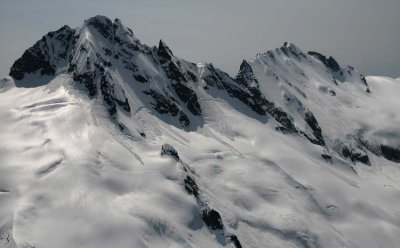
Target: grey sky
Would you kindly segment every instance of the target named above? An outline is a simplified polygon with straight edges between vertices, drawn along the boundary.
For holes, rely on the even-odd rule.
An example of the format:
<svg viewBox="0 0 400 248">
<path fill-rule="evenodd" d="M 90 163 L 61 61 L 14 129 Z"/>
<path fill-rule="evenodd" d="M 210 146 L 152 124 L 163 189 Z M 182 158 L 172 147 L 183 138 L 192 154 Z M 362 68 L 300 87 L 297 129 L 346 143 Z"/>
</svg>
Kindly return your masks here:
<svg viewBox="0 0 400 248">
<path fill-rule="evenodd" d="M 43 35 L 66 24 L 72 27 L 80 26 L 86 18 L 99 14 L 105 15 L 112 19 L 120 18 L 124 24 L 131 28 L 141 41 L 149 45 L 156 45 L 161 37 L 177 56 L 193 62 L 203 61 L 211 62 L 232 75 L 236 74 L 242 59 L 252 59 L 257 53 L 278 47 L 285 41 L 291 41 L 305 51 L 315 50 L 334 57 L 342 64 L 351 64 L 366 75 L 385 75 L 395 77 L 400 76 L 400 0 L 250 0 L 246 1 L 230 0 L 118 0 L 0 0 L 0 75 L 7 75 L 11 65 L 22 53 Z"/>
</svg>

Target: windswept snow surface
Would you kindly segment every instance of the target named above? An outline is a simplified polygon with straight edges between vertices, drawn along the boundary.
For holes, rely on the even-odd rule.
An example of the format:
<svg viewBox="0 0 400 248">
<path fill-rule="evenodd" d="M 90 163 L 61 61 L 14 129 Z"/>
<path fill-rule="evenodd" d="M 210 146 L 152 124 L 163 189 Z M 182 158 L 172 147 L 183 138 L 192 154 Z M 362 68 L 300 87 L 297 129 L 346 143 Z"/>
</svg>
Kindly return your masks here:
<svg viewBox="0 0 400 248">
<path fill-rule="evenodd" d="M 243 247 L 397 247 L 400 235 L 400 171 L 398 165 L 378 157 L 373 157 L 373 167 L 357 164 L 353 168 L 345 161 L 336 157 L 331 164 L 321 158 L 322 148 L 307 142 L 302 138 L 284 135 L 263 124 L 236 111 L 223 102 L 215 101 L 208 105 L 210 116 L 206 124 L 195 132 L 186 132 L 157 120 L 146 111 L 140 112 L 129 121 L 145 123 L 143 131 L 146 135 L 145 139 L 124 135 L 105 115 L 106 110 L 71 87 L 65 76 L 60 75 L 45 86 L 28 89 L 15 87 L 11 78 L 2 81 L 0 102 L 1 132 L 0 157 L 1 161 L 0 192 L 1 246 L 7 247 L 220 247 L 224 244 L 202 223 L 195 198 L 186 193 L 183 186 L 184 170 L 175 160 L 160 156 L 161 146 L 165 143 L 173 144 L 180 157 L 190 168 L 208 204 L 222 215 L 226 231 L 237 234 Z M 375 92 L 394 97 L 399 85 L 389 78 L 369 77 L 368 81 Z"/>
<path fill-rule="evenodd" d="M 334 150 L 335 139 L 346 142 L 349 134 L 362 128 L 367 141 L 396 146 L 400 143 L 400 105 L 400 85 L 398 80 L 384 77 L 366 77 L 367 86 L 358 75 L 344 75 L 336 85 L 321 63 L 309 55 L 303 60 L 292 59 L 294 55 L 274 55 L 278 62 L 265 61 L 268 54 L 260 55 L 248 63 L 252 69 L 261 91 L 267 98 L 289 114 L 295 126 L 306 134 L 313 135 L 302 116 L 308 109 L 314 113 L 322 130 L 326 145 L 315 145 L 299 133 L 277 132 L 278 123 L 270 116 L 257 115 L 246 105 L 206 82 L 204 77 L 223 77 L 208 64 L 193 64 L 170 56 L 168 49 L 163 48 L 174 64 L 179 65 L 182 71 L 198 73 L 196 80 L 188 80 L 184 84 L 195 92 L 202 116 L 191 114 L 181 99 L 179 111 L 187 113 L 191 122 L 189 128 L 178 125 L 163 114 L 156 114 L 145 96 L 139 90 L 149 87 L 172 99 L 176 99 L 161 89 L 169 89 L 167 80 L 150 51 L 154 48 L 138 45 L 145 52 L 134 54 L 137 72 L 147 76 L 147 84 L 128 81 L 129 73 L 118 64 L 109 68 L 113 96 L 118 99 L 115 113 L 110 111 L 110 105 L 101 96 L 91 97 L 87 89 L 80 87 L 60 61 L 55 74 L 49 77 L 33 74 L 21 81 L 6 77 L 0 83 L 0 247 L 33 247 L 40 248 L 67 247 L 283 247 L 346 247 L 350 248 L 397 247 L 400 241 L 400 165 L 367 150 L 369 165 L 347 159 Z M 96 55 L 102 45 L 114 48 L 84 25 L 78 31 L 87 52 L 73 56 L 73 62 L 82 67 L 91 60 L 102 61 Z M 283 100 L 288 96 L 302 104 L 288 104 Z M 141 44 L 131 34 L 129 44 Z M 122 103 L 125 98 L 129 102 L 130 110 Z M 117 26 L 127 30 L 118 20 Z M 236 83 L 226 75 L 228 82 Z M 293 51 L 302 52 L 292 45 Z M 307 95 L 304 100 L 300 91 Z"/>
</svg>

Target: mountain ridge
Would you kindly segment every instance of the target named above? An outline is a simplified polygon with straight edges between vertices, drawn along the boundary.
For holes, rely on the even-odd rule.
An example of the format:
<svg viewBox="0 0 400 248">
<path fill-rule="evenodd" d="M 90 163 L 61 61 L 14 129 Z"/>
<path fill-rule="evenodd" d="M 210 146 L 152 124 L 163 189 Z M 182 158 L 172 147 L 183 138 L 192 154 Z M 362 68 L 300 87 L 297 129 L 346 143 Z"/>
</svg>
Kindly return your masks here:
<svg viewBox="0 0 400 248">
<path fill-rule="evenodd" d="M 118 18 L 113 21 L 104 16 L 97 16 L 87 19 L 84 25 L 74 30 L 66 26 L 46 35 L 16 61 L 9 72 L 17 80 L 23 79 L 24 75 L 40 70 L 40 74 L 52 76 L 67 70 L 74 80 L 83 84 L 89 92 L 91 98 L 100 93 L 113 118 L 117 112 L 117 107 L 130 114 L 131 108 L 124 89 L 127 82 L 134 80 L 140 84 L 157 81 L 159 82 L 142 91 L 141 101 L 149 101 L 158 114 L 169 116 L 167 120 L 190 130 L 197 127 L 189 127 L 193 118 L 201 125 L 201 109 L 196 92 L 196 86 L 200 80 L 206 83 L 205 89 L 212 87 L 225 90 L 229 96 L 238 100 L 260 115 L 268 115 L 282 125 L 279 129 L 302 135 L 314 144 L 325 146 L 323 132 L 312 110 L 304 108 L 301 98 L 307 98 L 298 85 L 293 85 L 290 81 L 298 81 L 300 85 L 310 78 L 301 69 L 304 64 L 309 66 L 324 78 L 332 77 L 330 81 L 320 86 L 320 90 L 329 92 L 330 96 L 336 95 L 330 84 L 337 86 L 346 82 L 352 82 L 368 94 L 371 92 L 365 77 L 349 65 L 341 67 L 332 56 L 328 58 L 317 52 L 303 53 L 297 46 L 290 42 L 285 42 L 281 47 L 258 55 L 249 62 L 243 61 L 237 76 L 233 78 L 210 64 L 205 64 L 201 79 L 197 78 L 199 69 L 196 64 L 175 57 L 169 47 L 161 39 L 157 48 L 141 44 L 130 29 L 124 26 Z M 394 161 L 400 161 L 396 153 L 400 152 L 396 147 L 386 148 L 385 144 L 371 144 L 363 137 L 357 137 L 349 141 L 357 144 L 355 151 L 347 145 L 332 145 L 337 152 L 353 161 L 357 160 L 369 164 L 366 149 Z M 282 82 L 298 92 L 291 92 L 279 87 L 273 95 L 266 94 L 277 85 L 273 85 L 266 89 L 264 81 Z M 124 75 L 118 83 L 109 72 L 121 69 L 128 69 L 134 79 Z M 267 70 L 266 77 L 257 80 L 253 71 L 260 67 L 258 74 L 264 74 L 260 70 Z M 284 92 L 286 98 L 289 103 L 282 101 L 279 91 Z M 299 107 L 298 111 L 289 110 L 295 105 Z M 149 71 L 155 72 L 154 76 L 149 76 Z M 131 59 L 146 58 L 135 62 Z M 301 118 L 294 120 L 296 114 Z M 34 63 L 23 62 L 28 60 Z"/>
</svg>

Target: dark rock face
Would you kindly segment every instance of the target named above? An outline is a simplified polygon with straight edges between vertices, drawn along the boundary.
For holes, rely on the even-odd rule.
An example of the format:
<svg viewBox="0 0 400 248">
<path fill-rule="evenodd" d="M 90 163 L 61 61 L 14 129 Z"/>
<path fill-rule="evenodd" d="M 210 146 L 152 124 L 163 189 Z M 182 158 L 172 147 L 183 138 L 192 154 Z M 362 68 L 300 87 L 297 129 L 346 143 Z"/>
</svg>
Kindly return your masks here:
<svg viewBox="0 0 400 248">
<path fill-rule="evenodd" d="M 74 81 L 82 83 L 86 88 L 88 91 L 90 97 L 95 97 L 97 94 L 97 87 L 95 82 L 96 76 L 96 72 L 94 71 L 90 71 L 79 74 L 78 72 L 74 72 L 72 76 Z"/>
<path fill-rule="evenodd" d="M 196 75 L 192 72 L 190 71 L 186 71 L 186 72 L 190 79 L 194 82 L 198 81 L 198 79 Z"/>
<path fill-rule="evenodd" d="M 325 142 L 322 135 L 322 131 L 315 117 L 312 112 L 308 111 L 305 113 L 305 117 L 304 119 L 313 131 L 314 137 L 317 139 L 312 139 L 308 137 L 307 137 L 312 143 L 323 146 L 325 145 Z"/>
<path fill-rule="evenodd" d="M 163 64 L 168 62 L 171 61 L 173 54 L 171 50 L 169 48 L 162 40 L 160 40 L 159 45 L 157 50 L 157 54 L 159 58 L 161 63 Z"/>
<path fill-rule="evenodd" d="M 236 235 L 230 235 L 229 237 L 232 243 L 234 244 L 235 248 L 242 248 L 242 246 L 239 240 Z"/>
<path fill-rule="evenodd" d="M 190 124 L 190 120 L 188 116 L 183 112 L 181 111 L 180 113 L 179 120 L 182 126 L 185 127 L 189 126 Z"/>
<path fill-rule="evenodd" d="M 117 105 L 121 107 L 124 111 L 130 113 L 130 108 L 129 103 L 126 97 L 125 97 L 124 101 L 120 100 L 115 97 L 115 85 L 114 83 L 107 74 L 103 74 L 100 79 L 100 89 L 105 103 L 108 108 L 108 109 L 110 116 L 115 116 L 115 115 L 117 111 Z M 121 90 L 124 96 L 125 95 L 123 90 L 121 88 Z"/>
<path fill-rule="evenodd" d="M 212 229 L 212 230 L 223 229 L 222 221 L 221 217 L 219 213 L 213 209 L 210 210 L 204 209 L 202 213 L 202 218 L 206 225 Z"/>
<path fill-rule="evenodd" d="M 281 124 L 289 131 L 295 133 L 297 133 L 298 132 L 296 128 L 292 122 L 289 118 L 288 114 L 279 108 L 275 106 L 272 102 L 267 101 L 266 103 L 267 111 L 271 116 Z"/>
<path fill-rule="evenodd" d="M 360 74 L 360 78 L 362 83 L 366 86 L 366 90 L 364 90 L 368 93 L 371 93 L 369 86 L 366 79 L 364 75 Z"/>
<path fill-rule="evenodd" d="M 161 155 L 164 156 L 169 156 L 173 158 L 177 161 L 181 160 L 180 159 L 178 153 L 174 147 L 172 145 L 168 144 L 163 144 L 165 145 L 162 145 L 161 151 Z"/>
<path fill-rule="evenodd" d="M 90 57 L 86 57 L 86 62 L 84 66 L 80 65 L 79 67 L 74 63 L 70 62 L 68 71 L 71 75 L 74 81 L 83 85 L 88 91 L 89 96 L 93 98 L 96 97 L 101 97 L 111 117 L 115 118 L 116 116 L 118 106 L 126 113 L 130 113 L 130 106 L 121 85 L 116 84 L 108 71 L 112 64 L 109 57 L 113 53 L 107 48 L 103 46 L 104 55 L 97 51 L 95 54 L 95 59 Z M 104 35 L 109 32 L 110 25 L 111 21 L 109 19 L 101 17 L 94 17 L 87 21 L 89 26 L 93 26 Z M 79 49 L 75 49 L 75 56 L 86 56 L 87 48 L 82 44 Z M 119 94 L 116 94 L 116 87 L 119 87 Z"/>
<path fill-rule="evenodd" d="M 333 158 L 329 155 L 325 154 L 321 154 L 322 158 L 328 161 L 329 161 Z"/>
<path fill-rule="evenodd" d="M 240 69 L 238 74 L 236 77 L 236 81 L 240 84 L 246 87 L 248 87 L 250 83 L 254 82 L 256 85 L 260 85 L 259 84 L 257 80 L 254 75 L 253 70 L 250 65 L 247 61 L 243 60 L 240 66 Z"/>
<path fill-rule="evenodd" d="M 275 128 L 275 130 L 284 134 L 288 134 L 293 133 L 293 132 L 287 129 L 287 128 L 283 126 L 279 126 Z"/>
<path fill-rule="evenodd" d="M 264 115 L 268 114 L 280 123 L 287 130 L 294 133 L 298 132 L 286 112 L 277 107 L 271 102 L 264 97 L 259 88 L 259 84 L 255 77 L 251 66 L 245 61 L 243 60 L 240 71 L 235 80 L 240 84 L 238 86 L 233 82 L 225 79 L 230 78 L 227 74 L 221 73 L 212 67 L 212 64 L 209 68 L 212 74 L 204 79 L 206 83 L 219 89 L 226 90 L 231 97 L 236 98 L 248 106 L 254 111 L 260 115 Z"/>
<path fill-rule="evenodd" d="M 236 98 L 248 106 L 259 115 L 266 115 L 268 111 L 264 108 L 264 99 L 256 97 L 259 95 L 253 93 L 253 95 L 248 91 L 241 90 L 240 88 L 236 87 L 228 87 L 227 90 L 230 96 L 234 98 Z"/>
<path fill-rule="evenodd" d="M 55 69 L 50 63 L 46 57 L 41 50 L 36 45 L 30 49 L 24 52 L 21 58 L 16 61 L 11 68 L 9 75 L 17 80 L 22 80 L 25 73 L 31 73 L 35 72 L 39 70 L 41 75 L 54 75 Z"/>
<path fill-rule="evenodd" d="M 197 78 L 195 74 L 189 70 L 187 70 L 183 69 L 182 64 L 184 62 L 177 58 L 175 58 L 172 52 L 166 44 L 161 40 L 160 39 L 159 45 L 156 52 L 160 63 L 166 75 L 171 81 L 178 82 L 182 82 L 197 81 Z"/>
<path fill-rule="evenodd" d="M 142 83 L 148 82 L 148 81 L 144 76 L 140 75 L 134 75 L 135 80 Z"/>
<path fill-rule="evenodd" d="M 358 161 L 367 165 L 370 165 L 370 163 L 368 155 L 365 153 L 360 152 L 362 151 L 358 151 L 354 149 L 351 149 L 351 150 L 346 146 L 345 145 L 342 149 L 342 155 L 346 158 L 350 158 L 352 162 Z"/>
<path fill-rule="evenodd" d="M 163 65 L 164 72 L 165 72 L 167 77 L 173 81 L 178 82 L 188 82 L 188 81 L 182 71 L 179 67 L 179 65 L 171 61 L 171 62 L 168 63 Z"/>
<path fill-rule="evenodd" d="M 180 163 L 181 167 L 186 175 L 185 179 L 183 181 L 183 185 L 185 189 L 188 194 L 193 195 L 196 200 L 202 220 L 209 229 L 212 234 L 213 232 L 216 236 L 221 234 L 224 236 L 224 240 L 218 239 L 219 243 L 225 246 L 231 242 L 236 248 L 240 248 L 242 247 L 238 238 L 235 234 L 226 234 L 224 227 L 223 221 L 220 214 L 209 206 L 207 201 L 204 197 L 193 175 L 191 175 L 191 168 L 180 159 L 177 151 L 172 145 L 168 144 L 163 144 L 161 150 L 161 156 L 168 156 L 174 159 Z"/>
<path fill-rule="evenodd" d="M 251 97 L 249 93 L 250 92 L 247 92 L 245 87 L 241 86 L 233 79 L 227 74 L 214 67 L 212 64 L 207 64 L 205 68 L 209 71 L 209 75 L 208 75 L 203 78 L 207 85 L 211 87 L 214 87 L 220 90 L 226 90 L 230 96 L 236 98 L 240 98 L 244 100 L 244 97 Z"/>
<path fill-rule="evenodd" d="M 217 69 L 211 64 L 206 64 L 205 68 L 209 73 L 209 75 L 204 76 L 203 79 L 206 83 L 208 87 L 209 86 L 214 87 L 220 90 L 223 90 L 227 88 L 226 86 L 231 85 L 233 86 L 235 82 L 227 74 Z"/>
<path fill-rule="evenodd" d="M 172 116 L 176 116 L 179 112 L 180 111 L 178 106 L 175 103 L 168 99 L 163 95 L 153 90 L 149 90 L 151 91 L 145 91 L 144 93 L 148 95 L 152 96 L 155 101 L 155 103 L 153 103 L 154 107 L 154 108 L 158 113 L 163 114 L 171 114 Z"/>
<path fill-rule="evenodd" d="M 356 160 L 357 160 L 367 165 L 370 165 L 370 161 L 368 155 L 356 153 L 354 157 L 353 155 L 353 159 Z"/>
<path fill-rule="evenodd" d="M 50 32 L 46 35 L 51 39 L 52 39 L 56 40 L 59 44 L 60 45 L 57 50 L 52 46 L 51 48 L 53 52 L 55 52 L 56 59 L 67 59 L 68 53 L 71 48 L 72 50 L 72 43 L 74 42 L 73 38 L 74 30 L 69 27 L 69 26 L 65 25 L 58 30 L 56 31 Z"/>
<path fill-rule="evenodd" d="M 247 91 L 240 91 L 233 89 L 229 90 L 234 94 L 231 94 L 249 106 L 257 113 L 261 115 L 266 115 L 267 113 L 277 121 L 287 130 L 294 133 L 298 132 L 292 122 L 289 118 L 288 114 L 278 107 L 274 106 L 276 105 L 264 97 L 259 88 L 259 83 L 255 77 L 252 69 L 250 65 L 244 60 L 241 65 L 239 73 L 236 78 L 238 82 L 246 87 Z"/>
<path fill-rule="evenodd" d="M 184 84 L 198 79 L 190 70 L 183 69 L 182 65 L 182 61 L 174 57 L 173 54 L 169 48 L 164 42 L 160 40 L 159 45 L 156 52 L 158 59 L 165 74 L 167 78 L 171 80 L 171 85 L 179 99 L 184 103 L 185 103 L 188 109 L 193 115 L 197 116 L 201 116 L 201 108 L 199 103 L 196 92 L 186 85 Z M 182 110 L 179 119 L 182 125 L 187 126 L 191 123 L 188 117 Z"/>
<path fill-rule="evenodd" d="M 163 95 L 153 90 L 148 90 L 150 91 L 145 91 L 143 92 L 144 94 L 152 96 L 153 100 L 152 104 L 155 110 L 160 114 L 168 114 L 172 116 L 177 116 L 179 113 L 179 120 L 182 126 L 185 127 L 189 126 L 190 122 L 190 121 L 188 117 L 185 113 L 181 111 L 177 104 L 173 101 L 169 99 L 168 99 Z"/>
<path fill-rule="evenodd" d="M 122 101 L 118 99 L 115 99 L 116 103 L 125 111 L 129 113 L 130 113 L 130 106 L 127 98 L 125 98 L 125 101 Z"/>
<path fill-rule="evenodd" d="M 194 115 L 199 116 L 201 115 L 201 110 L 200 105 L 198 101 L 196 93 L 193 90 L 186 86 L 180 83 L 175 83 L 177 84 L 172 84 L 172 86 L 180 99 L 185 103 L 187 103 L 188 108 Z"/>
<path fill-rule="evenodd" d="M 341 151 L 342 155 L 347 158 L 350 158 L 352 162 L 358 161 L 363 163 L 370 166 L 370 161 L 366 151 L 369 151 L 376 155 L 384 158 L 388 160 L 396 163 L 400 163 L 400 147 L 397 148 L 395 147 L 382 144 L 371 143 L 365 139 L 362 132 L 360 132 L 355 136 L 353 138 L 353 144 L 357 144 L 355 146 L 356 148 L 351 149 L 346 146 L 342 146 Z"/>
<path fill-rule="evenodd" d="M 383 145 L 381 145 L 380 148 L 382 155 L 387 159 L 394 162 L 400 163 L 400 147 L 398 148 L 394 148 L 389 146 Z"/>
<path fill-rule="evenodd" d="M 283 46 L 279 49 L 287 56 L 290 57 L 294 57 L 299 60 L 304 59 L 306 58 L 305 54 L 304 54 L 299 50 L 291 43 L 287 42 L 284 42 Z"/>
<path fill-rule="evenodd" d="M 184 185 L 186 190 L 189 194 L 193 194 L 196 197 L 200 196 L 199 195 L 199 188 L 196 183 L 192 177 L 188 175 L 185 179 L 184 181 Z"/>
<path fill-rule="evenodd" d="M 319 60 L 328 68 L 334 72 L 336 72 L 340 71 L 341 68 L 340 67 L 336 60 L 332 57 L 326 58 L 327 57 L 317 52 L 313 51 L 309 51 L 308 54 L 312 56 L 313 56 Z"/>
<path fill-rule="evenodd" d="M 35 43 L 34 46 L 25 51 L 21 57 L 15 61 L 10 70 L 9 75 L 16 80 L 22 80 L 25 76 L 25 74 L 38 72 L 42 75 L 54 75 L 56 71 L 58 62 L 66 60 L 69 52 L 72 48 L 73 30 L 67 26 L 65 26 L 56 31 L 51 32 L 42 37 L 42 39 Z"/>
<path fill-rule="evenodd" d="M 92 26 L 105 38 L 109 39 L 112 38 L 113 32 L 113 25 L 110 19 L 104 17 L 98 16 L 88 19 L 87 21 L 87 25 Z"/>
<path fill-rule="evenodd" d="M 116 102 L 114 101 L 113 94 L 113 89 L 112 85 L 110 85 L 109 81 L 106 76 L 107 75 L 102 75 L 100 81 L 100 88 L 103 98 L 104 101 L 108 108 L 109 113 L 112 117 L 113 116 L 115 115 L 117 111 L 116 106 Z"/>
</svg>

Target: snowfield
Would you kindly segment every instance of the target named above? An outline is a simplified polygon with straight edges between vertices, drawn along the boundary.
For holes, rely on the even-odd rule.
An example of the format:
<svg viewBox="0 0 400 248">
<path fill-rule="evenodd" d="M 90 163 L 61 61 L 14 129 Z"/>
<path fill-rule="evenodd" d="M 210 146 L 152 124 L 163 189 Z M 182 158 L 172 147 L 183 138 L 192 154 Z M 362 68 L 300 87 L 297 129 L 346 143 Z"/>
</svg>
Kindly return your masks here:
<svg viewBox="0 0 400 248">
<path fill-rule="evenodd" d="M 114 29 L 113 42 L 119 37 L 121 44 L 107 41 L 107 18 L 98 16 L 90 19 L 81 27 L 71 31 L 77 37 L 74 47 L 58 43 L 68 37 L 69 27 L 62 30 L 62 37 L 53 42 L 47 35 L 40 51 L 51 51 L 35 70 L 25 69 L 22 80 L 6 76 L 0 82 L 0 247 L 94 247 L 346 247 L 350 248 L 397 247 L 400 242 L 400 165 L 396 160 L 397 152 L 385 153 L 381 145 L 400 148 L 400 84 L 398 79 L 379 77 L 363 77 L 344 66 L 340 69 L 349 73 L 340 75 L 340 71 L 326 67 L 321 61 L 290 44 L 256 57 L 240 66 L 246 82 L 231 78 L 206 63 L 194 64 L 174 57 L 164 43 L 152 48 L 141 44 L 118 19 L 111 24 Z M 244 101 L 240 94 L 230 93 L 240 89 L 243 95 L 258 89 L 265 98 L 286 114 L 293 125 L 293 131 L 269 107 L 264 115 L 254 111 L 256 100 Z M 343 146 L 361 154 L 359 158 L 342 152 Z M 54 73 L 41 75 L 40 70 L 55 67 Z M 72 55 L 69 62 L 58 56 L 57 52 Z M 318 122 L 308 121 L 310 111 Z M 122 43 L 132 45 L 132 52 Z M 124 57 L 116 52 L 126 50 Z M 57 43 L 60 48 L 48 48 Z M 319 139 L 318 128 L 323 133 Z M 110 50 L 113 55 L 105 58 Z"/>
</svg>

